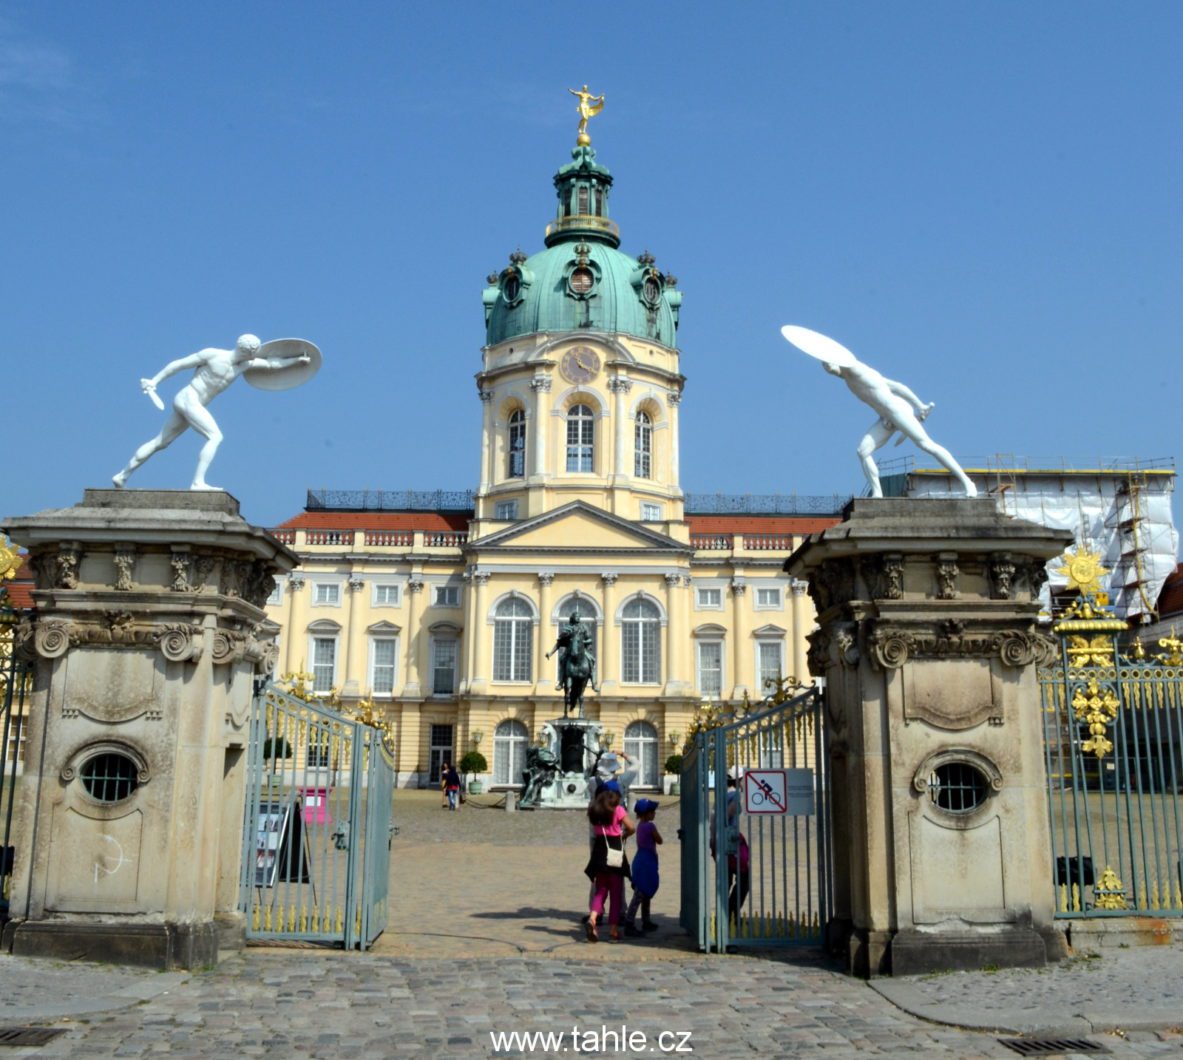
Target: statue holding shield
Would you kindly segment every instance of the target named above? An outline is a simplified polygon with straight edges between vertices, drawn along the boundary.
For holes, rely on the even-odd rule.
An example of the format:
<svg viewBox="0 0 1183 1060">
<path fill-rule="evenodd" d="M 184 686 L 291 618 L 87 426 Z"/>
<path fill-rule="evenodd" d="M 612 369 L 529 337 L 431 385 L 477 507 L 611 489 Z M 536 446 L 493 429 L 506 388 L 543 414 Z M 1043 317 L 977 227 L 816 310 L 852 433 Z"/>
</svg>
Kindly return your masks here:
<svg viewBox="0 0 1183 1060">
<path fill-rule="evenodd" d="M 245 334 L 239 337 L 233 350 L 207 348 L 171 362 L 152 378 L 141 379 L 141 389 L 161 411 L 165 407 L 155 388 L 166 378 L 190 368 L 195 369 L 192 379 L 174 397 L 172 411 L 158 435 L 138 448 L 126 466 L 113 477 L 115 488 L 124 488 L 129 475 L 153 455 L 168 446 L 188 428 L 205 438 L 190 489 L 195 490 L 217 490 L 205 481 L 205 474 L 224 436 L 206 406 L 241 375 L 259 389 L 279 390 L 289 389 L 309 380 L 319 368 L 322 358 L 319 350 L 313 343 L 297 339 L 276 340 L 263 345 L 255 335 Z"/>
</svg>

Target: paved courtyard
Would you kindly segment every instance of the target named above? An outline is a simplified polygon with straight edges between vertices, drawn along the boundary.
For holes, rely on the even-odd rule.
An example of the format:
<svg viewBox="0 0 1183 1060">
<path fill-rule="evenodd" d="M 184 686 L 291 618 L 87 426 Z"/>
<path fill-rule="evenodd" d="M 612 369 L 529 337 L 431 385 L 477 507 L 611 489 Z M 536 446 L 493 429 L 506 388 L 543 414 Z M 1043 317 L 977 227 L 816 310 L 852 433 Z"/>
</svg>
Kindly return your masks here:
<svg viewBox="0 0 1183 1060">
<path fill-rule="evenodd" d="M 578 917 L 587 899 L 585 822 L 574 813 L 509 813 L 472 802 L 456 814 L 441 810 L 435 793 L 399 792 L 393 858 L 393 926 L 368 955 L 295 947 L 253 947 L 209 972 L 182 975 L 0 957 L 0 1025 L 64 1026 L 68 1032 L 46 1046 L 6 1049 L 6 1055 L 117 1057 L 446 1057 L 559 1055 L 651 1056 L 665 1053 L 711 1057 L 928 1055 L 955 1057 L 1014 1057 L 997 1039 L 1022 1030 L 1089 1038 L 1122 1057 L 1183 1056 L 1183 946 L 1115 951 L 1099 959 L 1077 959 L 1046 970 L 966 973 L 869 984 L 845 977 L 820 955 L 706 957 L 690 950 L 676 928 L 677 872 L 676 809 L 664 805 L 657 818 L 666 836 L 662 890 L 654 906 L 661 931 L 642 941 L 592 945 L 581 941 Z M 516 1033 L 562 1035 L 546 1040 L 495 1043 L 493 1036 Z"/>
</svg>

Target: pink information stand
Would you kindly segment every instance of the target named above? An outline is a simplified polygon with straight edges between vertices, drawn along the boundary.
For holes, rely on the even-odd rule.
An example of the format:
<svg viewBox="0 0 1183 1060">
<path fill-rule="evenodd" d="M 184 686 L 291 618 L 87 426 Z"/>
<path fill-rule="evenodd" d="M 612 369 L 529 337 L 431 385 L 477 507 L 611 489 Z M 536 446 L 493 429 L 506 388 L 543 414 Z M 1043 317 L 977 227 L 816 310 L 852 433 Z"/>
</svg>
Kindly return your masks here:
<svg viewBox="0 0 1183 1060">
<path fill-rule="evenodd" d="M 333 820 L 327 806 L 327 800 L 331 789 L 324 787 L 306 787 L 298 789 L 303 805 L 303 819 L 306 824 L 327 825 L 332 824 Z"/>
</svg>

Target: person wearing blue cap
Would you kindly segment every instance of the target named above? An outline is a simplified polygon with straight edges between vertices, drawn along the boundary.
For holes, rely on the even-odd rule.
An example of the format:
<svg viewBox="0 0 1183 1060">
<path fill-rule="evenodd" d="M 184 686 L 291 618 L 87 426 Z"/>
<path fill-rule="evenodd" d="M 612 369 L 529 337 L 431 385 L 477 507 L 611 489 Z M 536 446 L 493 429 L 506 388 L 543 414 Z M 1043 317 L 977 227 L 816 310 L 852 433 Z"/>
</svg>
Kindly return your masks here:
<svg viewBox="0 0 1183 1060">
<path fill-rule="evenodd" d="M 642 798 L 636 802 L 634 809 L 638 821 L 636 833 L 637 850 L 632 861 L 631 870 L 633 893 L 624 921 L 624 935 L 635 938 L 644 932 L 656 930 L 658 926 L 651 920 L 650 903 L 659 888 L 659 861 L 656 847 L 664 842 L 653 820 L 660 804 L 652 799 Z M 639 907 L 642 917 L 641 930 L 636 929 L 635 918 Z"/>
</svg>

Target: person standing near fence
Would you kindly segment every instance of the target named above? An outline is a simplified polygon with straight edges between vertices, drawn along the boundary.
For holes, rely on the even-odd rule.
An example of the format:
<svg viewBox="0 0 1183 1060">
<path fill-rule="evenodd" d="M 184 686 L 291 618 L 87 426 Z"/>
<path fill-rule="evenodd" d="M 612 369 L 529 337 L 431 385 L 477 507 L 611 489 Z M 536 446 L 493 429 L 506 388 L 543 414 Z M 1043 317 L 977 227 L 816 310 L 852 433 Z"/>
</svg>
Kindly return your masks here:
<svg viewBox="0 0 1183 1060">
<path fill-rule="evenodd" d="M 625 840 L 637 830 L 622 804 L 620 791 L 602 790 L 591 802 L 588 809 L 588 818 L 593 830 L 592 852 L 584 872 L 594 884 L 586 927 L 586 936 L 589 943 L 598 941 L 597 924 L 610 898 L 610 938 L 615 941 L 621 939 L 620 926 L 623 912 L 624 880 L 630 876 L 629 863 L 624 851 Z"/>
</svg>

